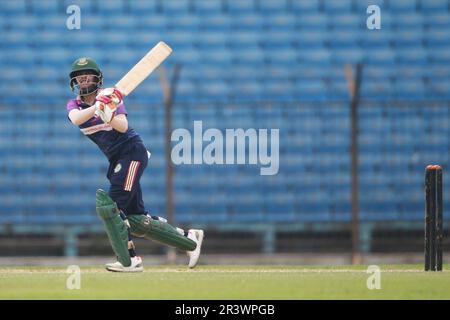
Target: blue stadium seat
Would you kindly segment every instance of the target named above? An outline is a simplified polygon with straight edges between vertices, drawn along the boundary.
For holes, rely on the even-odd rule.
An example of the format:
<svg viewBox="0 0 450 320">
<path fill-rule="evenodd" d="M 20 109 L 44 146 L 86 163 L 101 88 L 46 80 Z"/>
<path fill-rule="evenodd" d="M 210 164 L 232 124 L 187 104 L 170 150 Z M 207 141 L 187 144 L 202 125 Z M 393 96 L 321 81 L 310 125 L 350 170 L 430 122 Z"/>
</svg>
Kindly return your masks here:
<svg viewBox="0 0 450 320">
<path fill-rule="evenodd" d="M 145 55 L 146 51 L 137 50 L 133 50 L 129 48 L 125 47 L 118 51 L 114 51 L 116 50 L 111 51 L 109 55 L 108 56 L 108 61 L 115 64 L 122 65 L 126 66 L 128 69 L 135 65 L 137 61 Z"/>
<path fill-rule="evenodd" d="M 312 100 L 316 100 L 320 101 L 326 99 L 326 89 L 324 83 L 319 80 L 314 81 L 297 81 L 295 88 L 295 97 L 300 100 L 305 101 Z"/>
<path fill-rule="evenodd" d="M 227 221 L 226 207 L 222 203 L 218 203 L 213 206 L 208 204 L 194 204 L 193 209 L 194 213 L 192 215 L 192 220 L 189 222 L 191 223 L 194 221 L 198 223 L 200 222 L 205 223 L 212 223 L 217 224 L 222 223 Z"/>
<path fill-rule="evenodd" d="M 211 1 L 195 0 L 194 3 L 194 7 L 196 12 L 203 17 L 207 17 L 208 16 L 222 13 L 223 9 L 223 1 Z"/>
<path fill-rule="evenodd" d="M 344 49 L 350 50 L 355 49 L 356 46 L 359 39 L 359 35 L 360 34 L 347 31 L 343 31 L 335 30 L 330 33 L 328 38 L 328 42 L 331 48 L 334 49 L 341 49 L 346 48 Z"/>
<path fill-rule="evenodd" d="M 296 37 L 294 40 L 294 44 L 301 49 L 305 48 L 307 49 L 311 49 L 316 48 L 323 49 L 326 44 L 328 40 L 328 33 L 320 31 L 311 31 L 307 30 L 309 31 L 300 31 L 296 32 Z"/>
<path fill-rule="evenodd" d="M 331 58 L 331 54 L 329 50 L 320 48 L 313 48 L 309 50 L 303 50 L 298 53 L 298 59 L 299 63 L 304 64 L 319 66 L 325 66 L 330 64 Z"/>
<path fill-rule="evenodd" d="M 443 47 L 441 48 L 433 48 L 432 50 L 428 50 L 428 54 L 429 58 L 432 63 L 446 64 L 450 63 L 450 48 L 448 47 Z"/>
<path fill-rule="evenodd" d="M 297 18 L 292 14 L 286 12 L 282 13 L 275 13 L 269 11 L 263 20 L 263 27 L 268 30 L 287 31 L 294 31 L 297 22 Z"/>
<path fill-rule="evenodd" d="M 375 50 L 367 50 L 365 54 L 367 63 L 377 65 L 384 65 L 389 66 L 394 64 L 395 62 L 395 58 L 394 51 L 391 49 L 379 49 Z"/>
<path fill-rule="evenodd" d="M 224 75 L 223 70 L 220 66 L 211 67 L 213 66 L 205 67 L 201 65 L 200 65 L 195 69 L 184 69 L 184 76 L 188 76 L 192 79 L 196 79 L 197 81 L 201 81 L 202 79 L 211 80 L 217 79 L 221 79 L 225 80 L 231 78 L 227 75 Z"/>
<path fill-rule="evenodd" d="M 157 44 L 162 39 L 160 38 L 164 36 L 160 32 L 148 30 L 146 31 L 134 31 L 129 37 L 128 43 L 131 49 L 138 50 L 145 52 L 149 50 L 152 46 Z M 170 45 L 170 41 L 166 42 Z"/>
<path fill-rule="evenodd" d="M 400 50 L 396 50 L 396 59 L 398 64 L 403 64 L 417 66 L 423 65 L 427 64 L 427 53 L 421 46 L 420 48 L 410 49 L 411 48 Z"/>
<path fill-rule="evenodd" d="M 320 0 L 302 1 L 304 0 L 292 0 L 291 3 L 292 9 L 296 12 L 303 13 L 305 14 L 319 12 L 320 8 Z"/>
<path fill-rule="evenodd" d="M 412 13 L 416 11 L 418 5 L 417 0 L 397 0 L 395 1 L 390 1 L 389 3 L 389 7 L 394 13 L 398 13 L 407 14 Z"/>
<path fill-rule="evenodd" d="M 255 82 L 247 81 L 241 82 L 233 82 L 231 85 L 231 96 L 234 101 L 241 101 L 246 102 L 255 101 L 261 100 L 263 90 L 261 85 Z"/>
<path fill-rule="evenodd" d="M 328 91 L 327 95 L 330 99 L 334 101 L 337 100 L 343 100 L 347 101 L 349 98 L 348 86 L 346 83 L 342 82 L 332 81 L 328 86 Z"/>
<path fill-rule="evenodd" d="M 361 97 L 366 98 L 368 98 L 376 100 L 384 100 L 389 99 L 392 95 L 392 87 L 390 83 L 387 79 L 385 80 L 381 79 L 378 81 L 363 82 L 361 89 Z"/>
<path fill-rule="evenodd" d="M 343 65 L 349 63 L 353 64 L 360 63 L 364 60 L 364 55 L 362 51 L 356 48 L 349 48 L 347 49 L 341 49 L 337 50 L 337 49 L 333 51 L 331 59 L 334 64 Z"/>
<path fill-rule="evenodd" d="M 204 19 L 198 19 L 200 18 L 196 15 L 190 14 L 186 14 L 186 15 L 177 16 L 177 18 L 175 19 L 170 19 L 167 21 L 167 25 L 168 29 L 172 31 L 191 32 L 193 33 L 198 32 L 199 28 L 203 28 L 204 26 L 203 22 L 204 22 L 205 17 Z"/>
<path fill-rule="evenodd" d="M 0 35 L 0 47 L 4 50 L 28 50 L 32 43 L 32 39 L 29 35 L 27 31 L 23 30 L 13 30 L 15 31 L 3 32 Z"/>
<path fill-rule="evenodd" d="M 410 13 L 406 15 L 399 15 L 392 19 L 392 23 L 391 24 L 393 28 L 397 29 L 410 30 L 408 31 L 418 30 L 422 30 L 424 22 L 423 20 L 423 16 L 421 14 L 417 13 Z"/>
<path fill-rule="evenodd" d="M 275 81 L 266 81 L 262 87 L 263 91 L 262 98 L 264 100 L 272 101 L 276 100 L 285 101 L 289 101 L 293 100 L 293 96 L 294 88 L 293 84 L 289 81 L 285 80 L 279 80 Z"/>
<path fill-rule="evenodd" d="M 287 1 L 279 0 L 281 1 L 263 0 L 258 0 L 256 3 L 258 9 L 264 14 L 271 15 L 279 13 L 285 13 L 287 10 Z"/>
<path fill-rule="evenodd" d="M 446 0 L 420 0 L 420 6 L 421 10 L 425 13 L 429 13 L 444 12 L 449 10 L 449 2 Z"/>
<path fill-rule="evenodd" d="M 130 16 L 124 16 L 120 15 L 120 16 L 115 17 L 113 22 L 109 21 L 108 19 L 104 19 L 102 24 L 104 29 L 109 31 L 106 35 L 114 36 L 115 33 L 128 33 L 127 30 L 132 30 L 136 28 L 137 26 L 137 19 Z M 122 41 L 117 43 L 119 46 L 121 42 L 125 43 L 127 42 L 120 39 Z"/>
<path fill-rule="evenodd" d="M 278 64 L 276 65 L 265 65 L 263 69 L 258 73 L 253 72 L 253 74 L 257 77 L 254 79 L 261 79 L 263 80 L 269 78 L 276 80 L 277 79 L 285 79 L 291 77 L 291 73 L 296 75 L 296 70 L 294 69 L 290 66 L 288 65 Z"/>
<path fill-rule="evenodd" d="M 230 15 L 231 19 L 231 25 L 233 30 L 243 30 L 250 31 L 261 32 L 264 22 L 263 18 L 261 16 L 249 13 L 250 14 L 242 14 L 236 15 L 234 14 Z"/>
<path fill-rule="evenodd" d="M 437 13 L 430 13 L 425 15 L 426 20 L 424 24 L 424 27 L 428 28 L 434 31 L 435 30 L 444 30 L 449 28 L 450 26 L 450 13 L 448 12 L 441 12 Z"/>
<path fill-rule="evenodd" d="M 301 202 L 298 206 L 297 214 L 299 221 L 321 221 L 326 220 L 329 216 L 329 209 L 330 209 L 328 205 L 322 202 L 314 202 L 304 199 L 306 200 Z"/>
<path fill-rule="evenodd" d="M 364 11 L 365 12 L 370 5 L 377 5 L 383 13 L 387 10 L 383 10 L 383 9 L 387 9 L 387 5 L 388 1 L 386 0 L 358 0 L 354 3 L 356 7 L 356 9 L 359 13 L 360 12 Z"/>
<path fill-rule="evenodd" d="M 366 16 L 358 14 L 353 14 L 349 13 L 347 14 L 341 14 L 333 16 L 328 16 L 328 23 L 332 30 L 339 30 L 344 31 L 346 30 L 350 32 L 363 28 L 366 28 Z M 334 2 L 337 3 L 339 2 Z"/>
<path fill-rule="evenodd" d="M 122 15 L 126 8 L 126 1 L 124 0 L 113 0 L 109 1 L 103 5 L 101 4 L 97 4 L 98 6 L 97 13 L 99 16 L 112 18 L 112 21 L 114 21 L 114 17 Z"/>
<path fill-rule="evenodd" d="M 417 30 L 413 31 L 407 29 L 405 30 L 399 30 L 395 33 L 395 37 L 393 42 L 396 47 L 401 49 L 402 48 L 409 48 L 410 50 L 414 50 L 418 48 L 422 49 L 424 36 L 421 30 Z"/>
<path fill-rule="evenodd" d="M 26 12 L 27 8 L 27 1 L 25 0 L 19 0 L 15 1 L 4 1 L 2 4 L 2 10 L 0 11 L 0 15 L 5 16 L 14 16 L 18 14 L 22 14 Z"/>
<path fill-rule="evenodd" d="M 74 61 L 69 58 L 69 51 L 66 49 L 61 47 L 55 48 L 48 48 L 47 50 L 38 52 L 36 55 L 36 59 L 37 65 L 41 66 L 56 67 L 61 67 L 65 69 Z"/>
<path fill-rule="evenodd" d="M 326 14 L 320 13 L 314 14 L 316 13 L 302 13 L 298 18 L 297 26 L 302 30 L 308 31 L 310 30 L 321 31 L 325 32 L 328 28 L 328 18 Z"/>
<path fill-rule="evenodd" d="M 444 100 L 449 98 L 450 96 L 450 79 L 445 79 L 447 80 L 434 80 L 430 81 L 427 85 L 427 97 L 433 99 L 440 99 Z"/>
<path fill-rule="evenodd" d="M 156 11 L 156 2 L 154 1 L 129 1 L 127 5 L 128 5 L 131 14 L 134 16 L 142 17 L 143 16 L 150 16 L 155 15 Z"/>
<path fill-rule="evenodd" d="M 216 80 L 215 81 L 203 82 L 199 83 L 199 89 L 198 96 L 201 101 L 228 101 L 229 90 L 228 85 L 224 81 Z"/>
<path fill-rule="evenodd" d="M 196 38 L 195 32 L 187 31 L 182 31 L 178 30 L 178 31 L 171 32 L 167 32 L 164 36 L 164 41 L 171 46 L 172 49 L 176 52 L 181 51 L 187 49 L 193 49 L 196 43 L 195 43 L 198 38 L 197 36 Z"/>
<path fill-rule="evenodd" d="M 351 219 L 351 204 L 347 202 L 348 203 L 336 203 L 332 205 L 331 206 L 330 212 L 331 214 L 330 219 L 333 221 L 350 221 Z"/>
<path fill-rule="evenodd" d="M 380 31 L 375 32 L 367 30 L 362 31 L 359 37 L 361 42 L 361 46 L 366 49 L 376 50 L 376 48 L 383 48 L 387 49 L 391 44 L 392 40 L 397 38 L 393 36 L 392 32 L 384 29 L 378 30 Z"/>
<path fill-rule="evenodd" d="M 40 16 L 45 15 L 53 15 L 57 13 L 59 8 L 59 3 L 55 1 L 51 0 L 30 0 L 30 5 L 32 10 L 35 14 Z"/>
<path fill-rule="evenodd" d="M 0 89 L 5 91 L 2 92 L 8 92 L 8 95 L 4 95 L 0 97 L 0 102 L 1 100 L 3 104 L 20 104 L 27 103 L 31 102 L 29 100 L 28 93 L 25 86 L 21 85 L 24 82 L 10 82 L 8 83 L 0 83 Z"/>
<path fill-rule="evenodd" d="M 281 48 L 283 49 L 288 48 L 292 48 L 296 38 L 295 34 L 293 32 L 283 31 L 269 31 L 265 32 L 264 36 L 260 38 L 260 44 L 265 48 Z"/>
<path fill-rule="evenodd" d="M 450 40 L 446 31 L 444 30 L 429 30 L 424 37 L 424 41 L 428 49 L 431 50 L 436 47 L 450 47 Z"/>
<path fill-rule="evenodd" d="M 67 27 L 67 16 L 66 16 L 59 14 L 55 15 L 53 14 L 45 17 L 45 22 L 41 22 L 39 26 L 40 27 L 42 27 L 42 30 L 47 31 L 51 31 L 58 32 L 65 35 L 66 37 L 68 32 L 76 31 L 80 31 L 78 30 L 69 30 Z M 82 21 L 80 27 L 82 28 L 83 24 L 82 25 Z"/>
<path fill-rule="evenodd" d="M 111 36 L 106 39 L 105 39 L 98 44 L 98 47 L 102 49 L 103 50 L 114 50 L 118 51 L 123 50 L 127 50 L 129 45 L 131 45 L 130 35 L 126 32 L 120 31 L 113 31 L 115 32 L 111 32 Z"/>
<path fill-rule="evenodd" d="M 201 50 L 227 50 L 227 46 L 228 34 L 223 32 L 213 31 L 215 32 L 201 32 L 200 36 L 195 34 L 191 34 L 189 39 Z"/>
<path fill-rule="evenodd" d="M 265 57 L 264 52 L 260 49 L 255 48 L 257 49 L 248 49 L 238 52 L 240 51 L 235 51 L 231 54 L 233 54 L 233 63 L 239 66 L 251 67 L 255 68 L 260 68 L 264 66 L 265 62 Z M 257 72 L 258 71 L 254 71 L 252 72 L 256 77 Z"/>
<path fill-rule="evenodd" d="M 275 48 L 266 50 L 265 51 L 266 58 L 269 63 L 276 66 L 283 65 L 287 67 L 288 66 L 296 65 L 298 61 L 298 58 L 296 50 L 289 47 L 284 48 L 280 47 L 279 48 Z"/>
<path fill-rule="evenodd" d="M 215 15 L 210 15 L 203 17 L 199 20 L 199 26 L 200 30 L 204 31 L 213 32 L 222 32 L 227 31 L 227 32 L 231 29 L 232 23 L 232 19 L 228 15 L 224 15 L 219 14 Z"/>
<path fill-rule="evenodd" d="M 150 14 L 148 15 L 143 15 L 137 22 L 137 31 L 143 32 L 144 31 L 159 32 L 161 37 L 161 33 L 164 33 L 167 29 L 169 24 L 170 18 L 163 15 Z"/>
<path fill-rule="evenodd" d="M 30 39 L 35 47 L 39 50 L 46 50 L 60 48 L 61 46 L 61 42 L 65 41 L 63 36 L 60 32 L 47 30 L 49 31 L 42 31 L 37 33 L 33 39 Z"/>
<path fill-rule="evenodd" d="M 178 16 L 190 14 L 193 8 L 191 5 L 191 0 L 164 0 L 166 1 L 161 1 L 159 2 L 165 15 L 175 18 L 179 17 Z"/>
<path fill-rule="evenodd" d="M 292 222 L 296 220 L 296 216 L 294 212 L 294 206 L 290 203 L 281 203 L 279 204 L 271 203 L 265 207 L 265 211 L 264 219 L 265 221 L 274 222 L 280 222 L 287 223 Z"/>
<path fill-rule="evenodd" d="M 260 41 L 261 37 L 259 33 L 257 33 L 250 31 L 244 31 L 240 32 L 230 32 L 229 37 L 227 41 L 227 45 L 233 50 L 239 52 L 248 48 L 255 49 L 259 49 L 260 45 Z"/>
<path fill-rule="evenodd" d="M 42 19 L 37 17 L 24 14 L 10 14 L 12 15 L 2 16 L 2 23 L 4 28 L 8 28 L 14 31 L 15 30 L 21 31 L 30 30 L 35 30 L 41 27 L 42 23 Z M 14 0 L 10 2 L 15 3 Z"/>
<path fill-rule="evenodd" d="M 232 54 L 230 50 L 212 49 L 211 50 L 200 52 L 201 58 L 201 63 L 205 64 L 205 66 L 211 65 L 214 66 L 220 66 L 224 68 L 228 68 L 231 66 L 232 62 Z"/>
<path fill-rule="evenodd" d="M 253 0 L 248 1 L 232 0 L 225 0 L 226 7 L 228 11 L 231 15 L 237 15 L 242 14 L 253 13 L 255 10 L 255 4 Z"/>
<path fill-rule="evenodd" d="M 91 14 L 93 10 L 94 4 L 97 2 L 90 0 L 64 0 L 63 3 L 64 13 L 70 5 L 74 5 L 78 6 L 81 10 L 81 12 L 85 14 L 87 13 Z"/>
<path fill-rule="evenodd" d="M 363 71 L 366 78 L 367 76 L 368 82 L 372 79 L 377 79 L 381 78 L 383 79 L 387 79 L 392 76 L 394 76 L 396 69 L 392 68 L 391 66 L 375 65 L 365 65 Z"/>
<path fill-rule="evenodd" d="M 325 1 L 323 2 L 325 11 L 330 14 L 334 14 L 347 13 L 351 12 L 352 8 L 352 0 L 342 0 L 338 1 Z"/>
<path fill-rule="evenodd" d="M 422 201 L 420 202 L 415 202 L 405 201 L 400 204 L 399 207 L 400 213 L 399 211 L 399 216 L 401 220 L 409 220 L 409 221 L 413 220 L 422 221 L 423 219 L 423 205 Z"/>
<path fill-rule="evenodd" d="M 245 205 L 239 206 L 239 209 L 236 209 L 237 213 L 232 212 L 235 210 L 229 210 L 228 217 L 228 221 L 233 222 L 258 222 L 263 220 L 264 216 L 259 207 L 252 204 L 250 205 Z"/>
<path fill-rule="evenodd" d="M 450 66 L 441 64 L 431 64 L 427 66 L 429 67 L 423 69 L 423 74 L 428 77 L 438 79 L 447 78 L 450 71 Z"/>
<path fill-rule="evenodd" d="M 419 79 L 415 80 L 416 79 L 408 79 L 410 78 L 402 80 L 398 78 L 394 85 L 394 97 L 396 98 L 408 100 L 414 100 L 423 99 L 425 96 L 424 86 L 423 82 Z"/>
</svg>

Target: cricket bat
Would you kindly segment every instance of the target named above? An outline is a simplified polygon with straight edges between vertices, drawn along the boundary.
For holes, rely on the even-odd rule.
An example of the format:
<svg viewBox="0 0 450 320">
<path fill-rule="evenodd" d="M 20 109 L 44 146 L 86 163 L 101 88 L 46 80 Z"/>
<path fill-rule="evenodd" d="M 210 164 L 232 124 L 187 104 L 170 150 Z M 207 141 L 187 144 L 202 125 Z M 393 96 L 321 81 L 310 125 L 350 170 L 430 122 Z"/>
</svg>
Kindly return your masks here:
<svg viewBox="0 0 450 320">
<path fill-rule="evenodd" d="M 138 86 L 172 53 L 172 49 L 168 45 L 161 40 L 157 45 L 152 48 L 136 65 L 128 71 L 126 75 L 122 77 L 122 79 L 117 82 L 115 86 L 122 94 L 124 96 L 128 95 Z"/>
</svg>

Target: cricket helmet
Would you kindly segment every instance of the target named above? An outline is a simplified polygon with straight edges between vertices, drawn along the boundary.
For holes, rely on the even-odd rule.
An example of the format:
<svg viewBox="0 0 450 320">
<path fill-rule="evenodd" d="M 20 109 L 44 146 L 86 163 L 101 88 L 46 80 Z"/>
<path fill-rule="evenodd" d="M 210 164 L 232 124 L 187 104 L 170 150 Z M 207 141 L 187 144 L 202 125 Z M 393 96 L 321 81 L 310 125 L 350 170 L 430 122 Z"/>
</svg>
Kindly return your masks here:
<svg viewBox="0 0 450 320">
<path fill-rule="evenodd" d="M 69 76 L 70 78 L 70 86 L 73 92 L 76 86 L 78 88 L 80 96 L 88 95 L 95 92 L 102 86 L 103 82 L 103 76 L 101 70 L 96 62 L 92 59 L 88 57 L 81 57 L 73 62 Z M 90 75 L 94 76 L 94 81 L 89 83 L 89 85 L 83 88 L 80 87 L 78 82 L 76 78 L 81 75 Z"/>
</svg>

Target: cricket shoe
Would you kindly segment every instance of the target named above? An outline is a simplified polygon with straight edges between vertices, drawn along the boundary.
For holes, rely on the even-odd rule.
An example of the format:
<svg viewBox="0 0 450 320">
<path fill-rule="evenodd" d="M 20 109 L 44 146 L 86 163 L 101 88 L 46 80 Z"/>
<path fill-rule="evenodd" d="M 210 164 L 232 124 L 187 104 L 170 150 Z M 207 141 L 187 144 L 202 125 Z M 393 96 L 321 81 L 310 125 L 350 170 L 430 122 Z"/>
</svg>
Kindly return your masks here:
<svg viewBox="0 0 450 320">
<path fill-rule="evenodd" d="M 109 263 L 105 265 L 105 266 L 108 271 L 119 272 L 142 272 L 143 270 L 143 263 L 141 257 L 137 256 L 133 257 L 131 257 L 131 265 L 127 267 L 123 266 L 119 261 L 113 263 Z"/>
<path fill-rule="evenodd" d="M 187 237 L 192 240 L 197 244 L 196 249 L 192 251 L 187 251 L 187 255 L 190 257 L 189 262 L 189 268 L 193 268 L 197 265 L 199 258 L 201 250 L 201 248 L 204 236 L 204 232 L 203 230 L 195 229 L 191 229 L 188 231 L 188 235 Z"/>
</svg>

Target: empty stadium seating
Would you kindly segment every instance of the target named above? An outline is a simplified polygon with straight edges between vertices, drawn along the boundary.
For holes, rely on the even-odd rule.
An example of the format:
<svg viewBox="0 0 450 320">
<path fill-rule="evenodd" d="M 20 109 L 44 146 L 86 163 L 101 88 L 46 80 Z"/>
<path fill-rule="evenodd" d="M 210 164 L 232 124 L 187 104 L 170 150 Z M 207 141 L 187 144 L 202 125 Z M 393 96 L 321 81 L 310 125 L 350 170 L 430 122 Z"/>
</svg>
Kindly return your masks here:
<svg viewBox="0 0 450 320">
<path fill-rule="evenodd" d="M 449 168 L 450 36 L 450 6 L 448 0 L 345 0 L 279 1 L 257 0 L 168 0 L 148 1 L 114 0 L 103 3 L 99 0 L 42 1 L 5 0 L 0 11 L 0 113 L 0 169 L 2 173 L 0 188 L 0 223 L 98 223 L 93 202 L 96 187 L 107 187 L 105 159 L 90 141 L 86 140 L 66 118 L 65 104 L 72 94 L 68 87 L 68 67 L 80 55 L 90 55 L 102 65 L 106 83 L 111 85 L 160 39 L 173 46 L 174 53 L 165 64 L 169 77 L 176 63 L 182 66 L 175 98 L 173 127 L 192 128 L 194 120 L 203 120 L 204 126 L 218 128 L 280 128 L 280 172 L 272 177 L 259 176 L 259 166 L 175 166 L 174 171 L 176 221 L 182 223 L 260 222 L 286 223 L 314 221 L 350 221 L 350 142 L 349 97 L 344 71 L 344 64 L 364 63 L 360 115 L 360 218 L 366 221 L 419 220 L 423 218 L 422 180 L 425 166 L 434 162 Z M 148 208 L 153 214 L 166 215 L 163 95 L 157 74 L 152 76 L 128 98 L 130 123 L 143 137 L 153 155 L 142 184 Z M 81 30 L 68 30 L 63 19 L 67 5 L 79 5 L 82 13 Z M 368 30 L 365 25 L 367 4 L 378 4 L 381 8 L 381 30 Z M 450 181 L 446 174 L 444 186 Z"/>
</svg>

